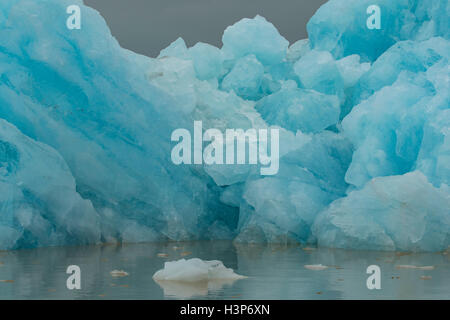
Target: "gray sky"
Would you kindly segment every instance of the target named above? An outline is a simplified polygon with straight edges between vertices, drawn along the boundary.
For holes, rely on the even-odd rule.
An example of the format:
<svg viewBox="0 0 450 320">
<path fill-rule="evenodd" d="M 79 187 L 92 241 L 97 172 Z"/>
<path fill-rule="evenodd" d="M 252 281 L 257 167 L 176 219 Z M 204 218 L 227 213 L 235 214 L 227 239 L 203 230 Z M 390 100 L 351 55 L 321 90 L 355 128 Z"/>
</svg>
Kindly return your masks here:
<svg viewBox="0 0 450 320">
<path fill-rule="evenodd" d="M 326 0 L 84 0 L 85 4 L 98 10 L 106 20 L 113 34 L 118 40 L 122 46 L 139 53 L 154 57 L 158 55 L 159 51 L 181 36 L 190 47 L 199 41 L 212 44 L 220 47 L 222 34 L 226 27 L 245 17 L 251 18 L 258 14 L 262 15 L 275 25 L 280 32 L 290 43 L 307 37 L 306 28 L 306 23 L 314 13 Z"/>
</svg>

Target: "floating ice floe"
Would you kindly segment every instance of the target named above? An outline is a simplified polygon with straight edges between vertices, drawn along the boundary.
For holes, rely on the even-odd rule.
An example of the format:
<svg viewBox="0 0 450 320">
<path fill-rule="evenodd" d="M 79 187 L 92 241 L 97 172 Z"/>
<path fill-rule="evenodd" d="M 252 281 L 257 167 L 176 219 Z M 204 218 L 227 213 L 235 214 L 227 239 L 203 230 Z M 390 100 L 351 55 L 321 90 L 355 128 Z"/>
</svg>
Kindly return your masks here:
<svg viewBox="0 0 450 320">
<path fill-rule="evenodd" d="M 165 296 L 182 299 L 186 299 L 198 296 L 204 296 L 212 292 L 219 291 L 223 286 L 232 284 L 237 280 L 246 278 L 246 277 L 235 273 L 232 269 L 225 267 L 221 261 L 214 260 L 212 261 L 204 261 L 197 258 L 187 260 L 183 259 L 177 261 L 167 262 L 164 265 L 164 269 L 158 271 L 153 275 L 153 279 L 163 288 Z"/>
<path fill-rule="evenodd" d="M 124 277 L 129 275 L 130 274 L 122 270 L 114 270 L 110 272 L 111 276 L 114 277 Z"/>
<path fill-rule="evenodd" d="M 157 257 L 164 258 L 166 258 L 170 256 L 166 253 L 159 253 L 158 252 Z"/>
<path fill-rule="evenodd" d="M 315 265 L 304 265 L 305 268 L 311 270 L 319 271 L 324 270 L 328 268 L 329 267 L 321 264 L 317 264 Z"/>
<path fill-rule="evenodd" d="M 399 269 L 410 269 L 427 270 L 433 270 L 436 268 L 433 266 L 423 266 L 405 265 L 396 265 L 396 268 Z"/>
<path fill-rule="evenodd" d="M 158 271 L 153 275 L 153 279 L 157 281 L 170 281 L 193 282 L 217 280 L 234 280 L 243 279 L 247 277 L 235 273 L 232 269 L 225 267 L 221 261 L 216 260 L 206 261 L 197 258 L 193 258 L 188 260 L 184 259 L 176 261 L 166 262 L 164 265 L 164 269 Z"/>
</svg>

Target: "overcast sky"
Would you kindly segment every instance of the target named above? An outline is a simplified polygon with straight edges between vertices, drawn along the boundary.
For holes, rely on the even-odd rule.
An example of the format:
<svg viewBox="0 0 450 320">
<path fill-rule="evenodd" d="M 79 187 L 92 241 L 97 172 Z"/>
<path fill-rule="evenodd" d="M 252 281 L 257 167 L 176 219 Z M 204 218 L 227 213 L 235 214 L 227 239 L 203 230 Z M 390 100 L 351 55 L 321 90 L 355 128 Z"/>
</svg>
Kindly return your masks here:
<svg viewBox="0 0 450 320">
<path fill-rule="evenodd" d="M 314 13 L 326 0 L 84 0 L 85 4 L 97 9 L 106 20 L 113 34 L 123 47 L 152 57 L 157 56 L 160 50 L 166 47 L 180 36 L 191 46 L 200 41 L 221 46 L 221 38 L 225 28 L 245 17 L 251 18 L 258 14 L 262 15 L 275 25 L 282 35 L 291 42 L 307 37 L 306 28 L 306 23 Z"/>
</svg>

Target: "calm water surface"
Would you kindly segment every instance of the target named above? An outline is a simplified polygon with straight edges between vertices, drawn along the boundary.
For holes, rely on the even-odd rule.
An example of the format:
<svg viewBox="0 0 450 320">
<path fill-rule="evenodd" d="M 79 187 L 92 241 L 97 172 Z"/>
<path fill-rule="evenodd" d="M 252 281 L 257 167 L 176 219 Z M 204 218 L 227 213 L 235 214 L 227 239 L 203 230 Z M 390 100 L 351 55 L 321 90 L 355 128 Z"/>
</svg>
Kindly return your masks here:
<svg viewBox="0 0 450 320">
<path fill-rule="evenodd" d="M 47 248 L 0 252 L 0 299 L 450 299 L 450 265 L 448 252 L 412 254 L 388 252 L 373 252 L 307 248 L 296 246 L 260 246 L 236 245 L 226 241 L 207 242 L 178 242 L 145 244 Z M 220 260 L 239 274 L 246 275 L 247 279 L 224 283 L 213 282 L 192 284 L 174 283 L 157 284 L 152 278 L 153 274 L 164 266 L 163 262 L 194 257 L 209 260 Z M 381 267 L 381 290 L 368 290 L 366 286 L 366 267 L 374 264 Z M 66 287 L 68 265 L 78 265 L 81 269 L 82 289 L 70 291 Z M 398 265 L 434 266 L 434 270 L 398 269 Z M 125 277 L 115 278 L 109 273 L 113 270 L 124 270 L 130 274 Z M 304 265 L 321 264 L 330 267 L 324 270 L 308 270 Z"/>
</svg>

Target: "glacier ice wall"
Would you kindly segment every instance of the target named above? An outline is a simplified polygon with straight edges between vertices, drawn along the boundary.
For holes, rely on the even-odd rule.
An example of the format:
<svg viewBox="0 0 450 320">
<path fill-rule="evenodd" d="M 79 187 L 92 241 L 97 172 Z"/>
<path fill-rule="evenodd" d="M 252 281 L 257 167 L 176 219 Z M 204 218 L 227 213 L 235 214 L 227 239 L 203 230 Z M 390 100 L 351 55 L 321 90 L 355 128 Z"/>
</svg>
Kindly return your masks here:
<svg viewBox="0 0 450 320">
<path fill-rule="evenodd" d="M 320 8 L 307 25 L 309 38 L 289 44 L 273 25 L 261 16 L 242 20 L 224 30 L 222 49 L 201 42 L 189 48 L 180 37 L 155 58 L 144 57 L 121 48 L 98 13 L 78 0 L 2 0 L 0 7 L 0 216 L 0 249 L 105 242 L 131 242 L 198 239 L 234 239 L 241 242 L 296 242 L 343 248 L 430 251 L 441 250 L 450 245 L 450 141 L 449 27 L 450 3 L 446 0 L 418 0 L 380 1 L 382 24 L 381 30 L 368 30 L 366 8 L 373 3 L 366 0 L 331 0 Z M 171 132 L 178 128 L 192 128 L 193 120 L 202 120 L 204 128 L 280 128 L 279 173 L 273 176 L 261 176 L 256 165 L 174 165 L 171 160 Z M 66 7 L 77 3 L 82 9 L 82 30 L 67 30 Z"/>
</svg>

